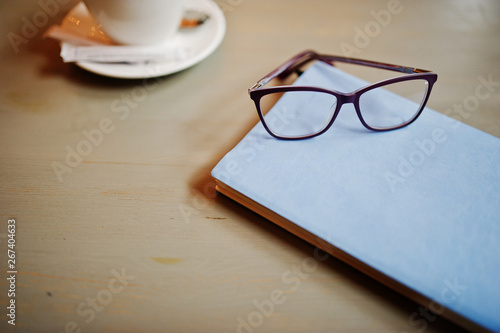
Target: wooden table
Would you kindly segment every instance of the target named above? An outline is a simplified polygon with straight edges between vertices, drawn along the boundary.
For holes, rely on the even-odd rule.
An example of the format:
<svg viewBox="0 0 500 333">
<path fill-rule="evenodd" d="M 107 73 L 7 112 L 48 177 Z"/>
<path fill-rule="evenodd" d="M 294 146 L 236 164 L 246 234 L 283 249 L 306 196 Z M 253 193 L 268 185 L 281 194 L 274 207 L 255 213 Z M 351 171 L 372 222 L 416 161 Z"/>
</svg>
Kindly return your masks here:
<svg viewBox="0 0 500 333">
<path fill-rule="evenodd" d="M 499 62 L 500 4 L 493 0 L 476 2 L 436 1 L 330 1 L 220 0 L 227 20 L 227 33 L 221 46 L 204 61 L 185 71 L 160 79 L 143 97 L 129 100 L 144 81 L 114 79 L 95 75 L 61 61 L 57 42 L 40 38 L 47 26 L 60 22 L 75 1 L 52 0 L 52 14 L 45 23 L 38 0 L 1 3 L 0 156 L 1 268 L 7 277 L 8 219 L 16 219 L 15 328 L 7 323 L 9 281 L 0 278 L 1 331 L 28 332 L 457 332 L 461 329 L 333 258 L 304 269 L 315 248 L 221 195 L 215 195 L 210 172 L 221 157 L 233 147 L 258 120 L 246 89 L 285 59 L 307 49 L 435 70 L 440 75 L 428 106 L 500 138 L 500 69 Z M 87 153 L 58 177 L 53 165 L 66 163 L 68 151 L 79 147 Z M 7 36 L 24 36 L 26 22 L 36 22 L 35 31 L 14 47 Z M 129 112 L 123 118 L 112 110 L 113 103 L 128 102 Z M 96 144 L 85 147 L 86 133 L 95 133 Z M 493 81 L 487 98 L 478 98 L 486 94 L 481 80 Z M 270 305 L 282 290 L 283 295 Z"/>
</svg>

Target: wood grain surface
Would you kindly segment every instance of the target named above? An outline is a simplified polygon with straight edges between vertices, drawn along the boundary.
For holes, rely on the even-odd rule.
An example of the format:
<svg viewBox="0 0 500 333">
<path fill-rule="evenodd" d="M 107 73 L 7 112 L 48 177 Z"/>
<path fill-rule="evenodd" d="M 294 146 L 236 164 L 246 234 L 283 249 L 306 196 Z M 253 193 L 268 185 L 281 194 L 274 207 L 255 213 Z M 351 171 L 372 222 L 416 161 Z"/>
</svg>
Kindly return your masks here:
<svg viewBox="0 0 500 333">
<path fill-rule="evenodd" d="M 16 326 L 7 323 L 8 281 L 0 278 L 0 332 L 435 332 L 459 332 L 463 330 L 333 258 L 321 260 L 314 247 L 227 198 L 216 194 L 209 170 L 259 121 L 246 89 L 280 63 L 305 48 L 338 55 L 349 52 L 356 57 L 434 70 L 439 76 L 428 106 L 500 138 L 500 42 L 500 5 L 498 1 L 377 1 L 219 0 L 227 21 L 227 33 L 221 46 L 204 61 L 180 73 L 153 80 L 121 80 L 94 75 L 60 60 L 58 43 L 41 37 L 45 29 L 61 20 L 77 2 L 59 0 L 33 1 L 0 1 L 0 268 L 7 275 L 7 219 L 16 219 Z M 26 22 L 36 22 L 35 31 L 27 31 Z M 52 3 L 51 16 L 41 6 Z M 85 154 L 79 158 L 68 152 L 79 151 Z M 21 37 L 13 45 L 13 35 Z M 126 106 L 116 113 L 116 105 Z"/>
</svg>

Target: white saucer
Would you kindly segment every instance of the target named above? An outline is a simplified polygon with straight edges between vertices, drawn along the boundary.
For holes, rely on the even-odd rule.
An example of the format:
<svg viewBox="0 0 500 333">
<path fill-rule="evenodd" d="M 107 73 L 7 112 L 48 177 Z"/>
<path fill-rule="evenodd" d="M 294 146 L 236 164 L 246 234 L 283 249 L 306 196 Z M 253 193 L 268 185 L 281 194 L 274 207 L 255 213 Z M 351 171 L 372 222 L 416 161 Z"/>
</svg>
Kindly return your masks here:
<svg viewBox="0 0 500 333">
<path fill-rule="evenodd" d="M 142 63 L 103 63 L 83 61 L 75 63 L 80 67 L 94 73 L 110 77 L 132 79 L 149 78 L 171 74 L 185 69 L 194 65 L 209 56 L 221 43 L 225 34 L 226 26 L 224 15 L 218 5 L 212 0 L 186 0 L 186 11 L 191 9 L 201 11 L 209 15 L 209 19 L 200 26 L 193 28 L 181 28 L 173 39 L 169 41 L 169 45 L 182 48 L 189 49 L 189 56 L 179 60 L 171 61 L 162 61 Z M 87 29 L 95 31 L 96 27 L 93 19 L 82 2 L 79 2 L 65 17 L 61 25 L 71 26 L 75 29 L 85 30 L 87 31 L 79 31 L 80 34 L 89 35 L 93 33 Z"/>
</svg>

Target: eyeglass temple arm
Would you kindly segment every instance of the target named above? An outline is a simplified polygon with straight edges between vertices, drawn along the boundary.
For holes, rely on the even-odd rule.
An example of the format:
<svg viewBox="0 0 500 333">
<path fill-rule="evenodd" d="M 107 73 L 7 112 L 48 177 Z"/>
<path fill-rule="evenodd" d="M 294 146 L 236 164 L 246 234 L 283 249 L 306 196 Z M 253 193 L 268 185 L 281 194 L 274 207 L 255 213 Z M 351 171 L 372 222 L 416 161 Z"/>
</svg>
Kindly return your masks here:
<svg viewBox="0 0 500 333">
<path fill-rule="evenodd" d="M 306 63 L 315 59 L 317 59 L 318 54 L 313 51 L 305 51 L 298 54 L 284 63 L 261 79 L 249 89 L 249 91 L 263 87 L 266 84 L 273 79 L 279 76 L 281 77 L 285 77 L 289 75 L 302 66 Z"/>
<path fill-rule="evenodd" d="M 390 64 L 372 61 L 346 57 L 326 55 L 318 55 L 317 59 L 328 63 L 337 61 L 340 62 L 355 64 L 360 65 L 382 69 L 400 72 L 408 74 L 421 73 L 429 73 L 432 71 L 416 68 Z"/>
<path fill-rule="evenodd" d="M 249 89 L 249 91 L 260 88 L 276 77 L 284 78 L 296 71 L 305 64 L 313 60 L 319 60 L 331 65 L 336 61 L 341 62 L 360 65 L 382 69 L 400 72 L 408 74 L 419 73 L 429 73 L 430 71 L 421 69 L 390 64 L 346 57 L 327 55 L 321 55 L 313 51 L 308 50 L 300 53 L 287 61 L 260 80 Z"/>
</svg>

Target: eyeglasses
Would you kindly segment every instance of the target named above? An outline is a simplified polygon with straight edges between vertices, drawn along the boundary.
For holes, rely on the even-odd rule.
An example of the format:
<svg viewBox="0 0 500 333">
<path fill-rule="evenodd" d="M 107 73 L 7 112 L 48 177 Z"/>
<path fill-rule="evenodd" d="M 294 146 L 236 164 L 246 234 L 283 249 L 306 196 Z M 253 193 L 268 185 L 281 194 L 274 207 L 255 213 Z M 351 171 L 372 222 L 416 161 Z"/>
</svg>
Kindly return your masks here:
<svg viewBox="0 0 500 333">
<path fill-rule="evenodd" d="M 352 103 L 360 121 L 367 129 L 375 131 L 386 131 L 398 129 L 408 125 L 417 119 L 426 105 L 433 86 L 437 79 L 437 74 L 427 70 L 344 57 L 318 54 L 313 51 L 304 51 L 295 56 L 261 79 L 248 90 L 250 97 L 255 103 L 260 120 L 269 134 L 276 138 L 291 140 L 310 138 L 321 134 L 328 130 L 336 118 L 343 104 Z M 294 73 L 301 74 L 300 68 L 314 61 L 319 61 L 334 66 L 334 62 L 340 62 L 371 67 L 408 74 L 371 84 L 349 93 L 344 93 L 334 90 L 311 86 L 284 85 L 272 87 L 263 87 L 275 78 L 283 79 Z M 285 97 L 288 102 L 279 104 L 280 98 Z M 404 103 L 400 103 L 401 97 L 406 99 Z"/>
</svg>

